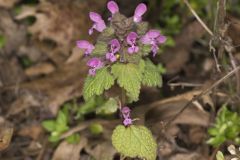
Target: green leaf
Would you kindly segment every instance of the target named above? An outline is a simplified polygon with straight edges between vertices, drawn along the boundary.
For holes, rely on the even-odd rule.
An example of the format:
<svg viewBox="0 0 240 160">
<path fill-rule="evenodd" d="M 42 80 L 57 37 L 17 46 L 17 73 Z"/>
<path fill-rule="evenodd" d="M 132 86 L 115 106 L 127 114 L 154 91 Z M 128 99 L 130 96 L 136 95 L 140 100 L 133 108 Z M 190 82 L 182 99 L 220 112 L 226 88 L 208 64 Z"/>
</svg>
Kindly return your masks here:
<svg viewBox="0 0 240 160">
<path fill-rule="evenodd" d="M 208 134 L 212 136 L 215 136 L 219 134 L 217 133 L 219 133 L 217 128 L 209 128 L 208 130 Z"/>
<path fill-rule="evenodd" d="M 101 134 L 103 131 L 103 126 L 101 124 L 97 123 L 93 123 L 89 126 L 91 127 L 89 128 L 91 133 L 95 135 Z"/>
<path fill-rule="evenodd" d="M 6 40 L 4 36 L 2 35 L 0 35 L 0 49 L 3 48 L 6 42 Z"/>
<path fill-rule="evenodd" d="M 58 115 L 56 121 L 57 125 L 62 125 L 65 124 L 63 125 L 67 124 L 67 117 L 61 109 L 58 113 Z"/>
<path fill-rule="evenodd" d="M 223 153 L 220 151 L 218 151 L 216 155 L 216 159 L 219 160 L 225 160 Z"/>
<path fill-rule="evenodd" d="M 126 51 L 124 55 L 125 60 L 129 63 L 136 63 L 134 64 L 139 63 L 140 59 L 141 61 L 142 56 L 141 55 L 136 53 L 137 54 L 130 54 Z"/>
<path fill-rule="evenodd" d="M 101 56 L 106 54 L 108 49 L 107 47 L 107 43 L 103 42 L 99 41 L 101 42 L 97 42 L 97 45 L 96 43 L 95 48 L 91 54 L 91 55 L 96 56 Z"/>
<path fill-rule="evenodd" d="M 80 135 L 78 134 L 73 134 L 65 139 L 67 140 L 66 141 L 71 144 L 75 144 L 79 143 L 80 139 Z"/>
<path fill-rule="evenodd" d="M 51 132 L 55 131 L 56 127 L 56 122 L 53 120 L 46 120 L 42 122 L 42 124 L 43 128 L 50 132 Z"/>
<path fill-rule="evenodd" d="M 150 60 L 147 60 L 145 63 L 145 70 L 144 70 L 142 82 L 143 84 L 144 85 L 152 87 L 156 86 L 161 87 L 162 85 L 162 78 L 159 71 L 157 66 L 153 64 Z"/>
<path fill-rule="evenodd" d="M 59 133 L 62 133 L 70 129 L 69 128 L 66 124 L 56 124 L 56 130 L 55 131 Z"/>
<path fill-rule="evenodd" d="M 139 126 L 131 125 L 130 127 L 126 127 L 122 125 L 118 125 L 113 132 L 112 137 L 112 143 L 116 150 L 122 154 L 123 155 L 127 157 L 136 158 L 134 157 L 144 158 L 148 160 L 154 160 L 156 159 L 157 145 L 151 133 L 147 128 L 143 126 Z"/>
<path fill-rule="evenodd" d="M 52 135 L 48 137 L 49 142 L 54 142 L 52 143 L 57 142 L 60 140 L 60 136 L 58 135 Z"/>
<path fill-rule="evenodd" d="M 159 74 L 163 74 L 167 72 L 165 67 L 161 64 L 159 64 L 157 65 L 158 71 L 161 73 Z"/>
<path fill-rule="evenodd" d="M 93 97 L 91 98 L 82 105 L 79 106 L 78 114 L 84 115 L 94 111 L 96 107 L 96 104 L 95 99 L 96 97 Z"/>
<path fill-rule="evenodd" d="M 139 46 L 140 48 L 140 54 L 144 56 L 148 55 L 151 51 L 151 45 L 143 45 L 143 44 Z"/>
<path fill-rule="evenodd" d="M 117 78 L 117 82 L 119 85 L 121 87 L 126 90 L 128 96 L 132 98 L 133 101 L 137 101 L 139 96 L 141 85 L 142 75 L 140 67 L 138 65 L 129 63 L 127 64 L 126 64 L 117 63 L 112 66 L 112 70 L 111 71 L 113 75 Z"/>
<path fill-rule="evenodd" d="M 85 81 L 83 89 L 83 95 L 85 100 L 87 100 L 93 96 L 96 95 L 100 95 L 105 91 L 103 90 L 108 90 L 114 83 L 114 77 L 108 72 L 106 67 L 103 68 L 98 70 L 95 76 L 88 76 L 86 80 Z"/>
<path fill-rule="evenodd" d="M 209 144 L 210 144 L 215 147 L 219 146 L 227 139 L 225 137 L 220 135 L 220 136 L 215 137 L 211 138 L 206 142 Z"/>
<path fill-rule="evenodd" d="M 118 108 L 118 102 L 113 98 L 111 98 L 102 105 L 101 106 L 96 108 L 96 114 L 108 115 L 112 114 L 116 112 Z"/>
</svg>

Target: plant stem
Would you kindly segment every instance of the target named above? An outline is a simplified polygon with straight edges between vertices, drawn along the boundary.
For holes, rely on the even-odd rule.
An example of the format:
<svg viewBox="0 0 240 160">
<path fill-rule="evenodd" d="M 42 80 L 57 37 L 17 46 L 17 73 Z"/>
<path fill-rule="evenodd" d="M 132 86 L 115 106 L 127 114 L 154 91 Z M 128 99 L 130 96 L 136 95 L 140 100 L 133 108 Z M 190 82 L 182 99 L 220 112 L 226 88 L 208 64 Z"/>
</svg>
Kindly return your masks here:
<svg viewBox="0 0 240 160">
<path fill-rule="evenodd" d="M 126 101 L 126 94 L 125 90 L 121 88 L 121 104 L 124 105 L 125 105 Z"/>
<path fill-rule="evenodd" d="M 121 154 L 120 156 L 120 160 L 124 160 L 125 158 L 126 157 Z"/>
</svg>

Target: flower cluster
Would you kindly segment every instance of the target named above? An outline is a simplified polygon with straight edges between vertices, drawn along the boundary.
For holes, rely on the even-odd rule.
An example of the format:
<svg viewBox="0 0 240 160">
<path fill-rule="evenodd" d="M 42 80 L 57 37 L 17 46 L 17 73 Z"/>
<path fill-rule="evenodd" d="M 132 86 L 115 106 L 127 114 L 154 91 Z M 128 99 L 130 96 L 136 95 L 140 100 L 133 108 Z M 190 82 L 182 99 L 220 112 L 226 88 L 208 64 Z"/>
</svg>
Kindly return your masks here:
<svg viewBox="0 0 240 160">
<path fill-rule="evenodd" d="M 126 126 L 128 126 L 132 124 L 132 120 L 130 116 L 130 113 L 131 111 L 129 107 L 126 106 L 121 109 L 121 113 L 123 118 L 123 124 Z"/>
<path fill-rule="evenodd" d="M 85 55 L 93 57 L 86 63 L 90 67 L 89 71 L 89 75 L 94 76 L 97 70 L 109 64 L 115 63 L 116 61 L 125 62 L 125 63 L 130 62 L 125 58 L 134 55 L 139 55 L 140 57 L 147 54 L 144 48 L 148 47 L 151 49 L 147 52 L 152 52 L 154 57 L 156 55 L 159 49 L 159 45 L 166 41 L 166 37 L 161 34 L 159 30 L 148 30 L 147 23 L 142 21 L 142 18 L 147 9 L 146 5 L 143 3 L 139 4 L 136 8 L 133 17 L 127 18 L 123 15 L 119 13 L 119 8 L 115 1 L 109 1 L 107 5 L 108 10 L 111 12 L 111 16 L 107 19 L 110 21 L 108 27 L 100 14 L 94 12 L 90 12 L 89 16 L 93 23 L 92 27 L 89 30 L 89 35 L 93 34 L 94 30 L 101 32 L 97 41 L 97 44 L 99 41 L 106 45 L 106 51 L 101 55 L 92 55 L 93 52 L 98 49 L 97 47 L 85 40 L 81 40 L 77 41 L 77 46 L 82 49 Z"/>
</svg>

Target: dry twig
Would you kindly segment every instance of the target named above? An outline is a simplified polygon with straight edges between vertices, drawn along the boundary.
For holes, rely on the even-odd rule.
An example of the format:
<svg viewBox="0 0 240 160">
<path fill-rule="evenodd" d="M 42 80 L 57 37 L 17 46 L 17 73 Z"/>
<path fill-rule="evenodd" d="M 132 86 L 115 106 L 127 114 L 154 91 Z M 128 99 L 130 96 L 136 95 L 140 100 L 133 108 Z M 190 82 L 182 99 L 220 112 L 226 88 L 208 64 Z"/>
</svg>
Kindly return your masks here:
<svg viewBox="0 0 240 160">
<path fill-rule="evenodd" d="M 226 75 L 224 76 L 213 84 L 208 88 L 203 91 L 198 95 L 190 100 L 179 112 L 166 123 L 164 129 L 165 127 L 165 129 L 169 127 L 172 122 L 184 111 L 195 101 L 199 100 L 202 96 L 208 93 L 213 89 L 223 82 L 225 80 L 234 74 L 235 72 L 240 70 L 240 66 L 238 66 Z"/>
</svg>

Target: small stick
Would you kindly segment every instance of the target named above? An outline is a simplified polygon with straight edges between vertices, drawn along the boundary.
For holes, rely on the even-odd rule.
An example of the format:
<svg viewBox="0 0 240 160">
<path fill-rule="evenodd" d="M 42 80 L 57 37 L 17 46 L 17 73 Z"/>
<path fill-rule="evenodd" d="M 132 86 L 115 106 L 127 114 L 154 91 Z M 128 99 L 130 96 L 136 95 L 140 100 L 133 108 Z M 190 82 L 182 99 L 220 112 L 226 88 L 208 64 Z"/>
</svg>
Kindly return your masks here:
<svg viewBox="0 0 240 160">
<path fill-rule="evenodd" d="M 166 123 L 165 128 L 165 129 L 169 126 L 170 126 L 171 123 L 184 111 L 195 101 L 196 101 L 204 95 L 206 94 L 216 87 L 220 84 L 226 79 L 233 75 L 234 73 L 240 69 L 240 66 L 237 67 L 217 81 L 212 85 L 208 88 L 203 91 L 198 95 L 197 96 L 192 98 L 177 114 Z"/>
<path fill-rule="evenodd" d="M 212 36 L 213 36 L 213 33 L 201 19 L 194 10 L 189 3 L 188 0 L 183 0 L 184 2 L 187 6 L 198 21 L 208 33 Z"/>
<path fill-rule="evenodd" d="M 237 90 L 237 94 L 239 97 L 240 91 L 240 76 L 238 71 L 235 72 L 236 75 L 237 87 L 236 86 Z M 228 53 L 230 58 L 230 61 L 232 65 L 232 66 L 234 70 L 237 66 L 235 62 L 234 58 L 232 54 L 233 53 L 229 51 Z"/>
<path fill-rule="evenodd" d="M 203 84 L 198 84 L 183 82 L 179 82 L 177 83 L 170 83 L 168 84 L 171 88 L 180 86 L 180 87 L 184 88 L 185 87 L 201 87 L 202 85 Z"/>
<path fill-rule="evenodd" d="M 213 32 L 207 27 L 207 26 L 201 19 L 191 6 L 188 1 L 189 0 L 183 0 L 184 2 L 187 6 L 191 12 L 202 26 L 211 36 L 214 36 Z M 218 64 L 218 60 L 217 58 L 215 49 L 212 45 L 212 43 L 210 40 L 210 51 L 212 51 L 216 65 L 218 73 L 219 72 L 221 72 L 219 62 Z"/>
</svg>

